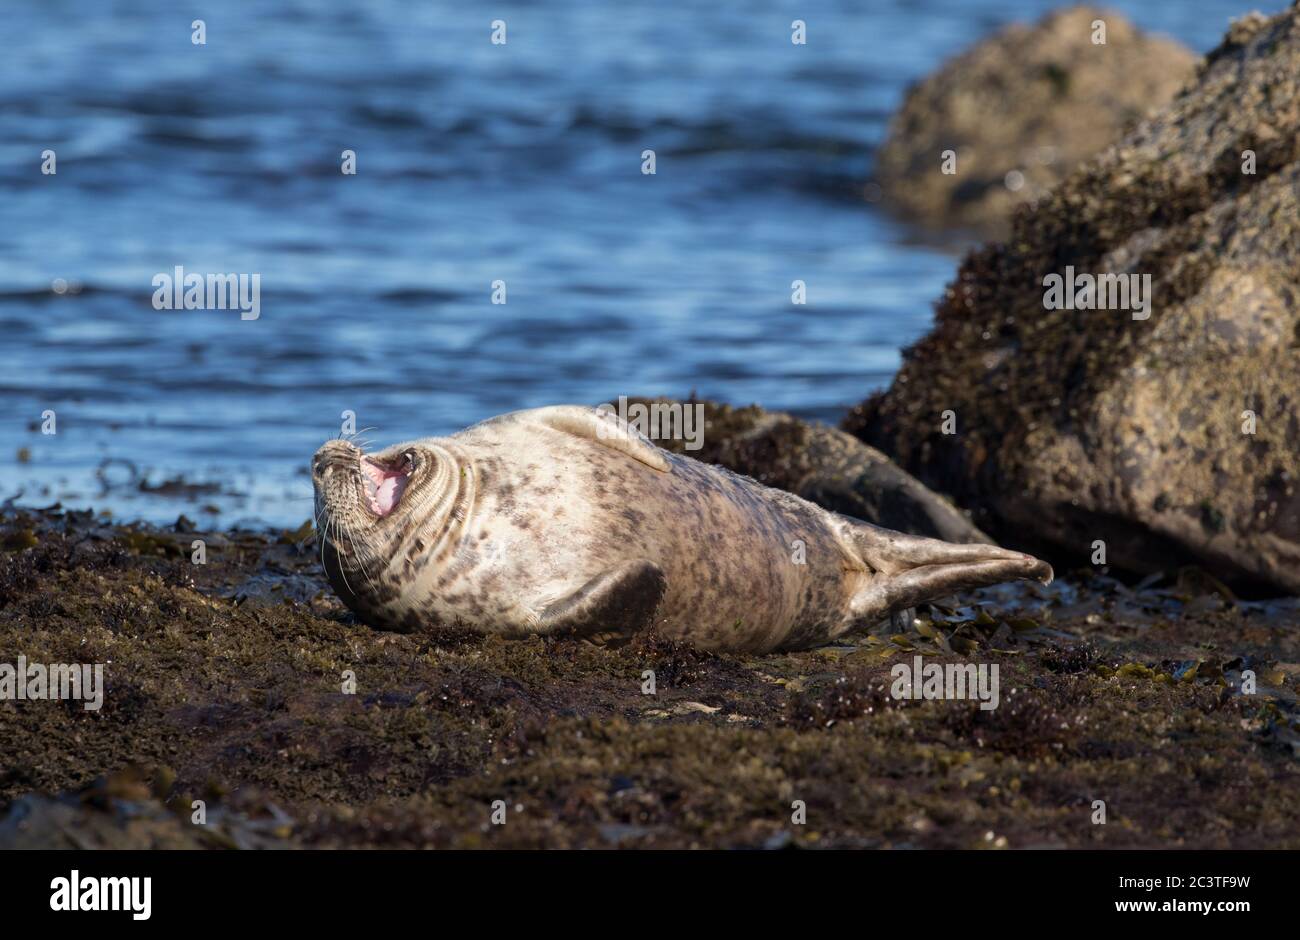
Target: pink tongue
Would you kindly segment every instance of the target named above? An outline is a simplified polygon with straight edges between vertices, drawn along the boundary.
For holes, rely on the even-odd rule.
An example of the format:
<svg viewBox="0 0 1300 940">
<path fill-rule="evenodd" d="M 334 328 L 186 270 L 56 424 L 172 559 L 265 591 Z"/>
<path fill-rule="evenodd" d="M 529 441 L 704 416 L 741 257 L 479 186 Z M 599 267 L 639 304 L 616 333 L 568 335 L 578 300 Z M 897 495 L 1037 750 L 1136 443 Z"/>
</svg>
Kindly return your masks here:
<svg viewBox="0 0 1300 940">
<path fill-rule="evenodd" d="M 386 514 L 391 511 L 400 496 L 405 480 L 403 475 L 388 476 L 378 485 L 376 493 L 376 500 L 381 514 Z"/>
<path fill-rule="evenodd" d="M 389 514 L 397 503 L 403 491 L 407 477 L 402 471 L 388 470 L 366 461 L 365 470 L 375 486 L 374 509 L 381 516 Z"/>
</svg>

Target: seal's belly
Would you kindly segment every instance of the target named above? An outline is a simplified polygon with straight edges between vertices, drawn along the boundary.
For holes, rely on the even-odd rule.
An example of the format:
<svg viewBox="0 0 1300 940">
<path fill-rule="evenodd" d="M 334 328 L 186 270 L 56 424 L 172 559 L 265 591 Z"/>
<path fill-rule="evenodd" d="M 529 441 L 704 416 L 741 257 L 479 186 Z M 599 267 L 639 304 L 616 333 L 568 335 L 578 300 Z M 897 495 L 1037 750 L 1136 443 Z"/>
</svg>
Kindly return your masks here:
<svg viewBox="0 0 1300 940">
<path fill-rule="evenodd" d="M 785 494 L 770 490 L 716 467 L 677 457 L 671 474 L 650 483 L 666 490 L 667 502 L 676 508 L 653 521 L 653 547 L 658 550 L 658 562 L 668 574 L 668 588 L 660 616 L 661 630 L 707 648 L 735 647 L 738 638 L 749 649 L 804 646 L 823 641 L 847 619 L 846 557 L 821 511 Z"/>
<path fill-rule="evenodd" d="M 660 567 L 666 576 L 666 591 L 654 622 L 660 631 L 705 647 L 767 649 L 821 642 L 845 620 L 844 554 L 817 509 L 726 472 L 682 457 L 671 457 L 671 473 L 658 472 L 632 460 L 611 460 L 608 449 L 597 443 L 556 434 L 546 454 L 529 451 L 465 450 L 476 494 L 463 525 L 445 533 L 436 563 L 426 564 L 393 603 L 394 612 L 422 611 L 427 623 L 454 624 L 486 632 L 520 634 L 536 631 L 538 612 L 623 561 L 643 558 Z"/>
</svg>

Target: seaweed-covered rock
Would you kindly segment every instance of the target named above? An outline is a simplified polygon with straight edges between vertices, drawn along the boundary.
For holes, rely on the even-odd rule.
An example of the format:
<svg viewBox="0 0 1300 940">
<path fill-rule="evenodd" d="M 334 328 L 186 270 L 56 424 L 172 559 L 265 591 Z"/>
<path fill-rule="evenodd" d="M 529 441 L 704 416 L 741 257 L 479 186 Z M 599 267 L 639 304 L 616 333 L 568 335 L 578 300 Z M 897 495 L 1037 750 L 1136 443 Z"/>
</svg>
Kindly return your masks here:
<svg viewBox="0 0 1300 940">
<path fill-rule="evenodd" d="M 129 766 L 96 778 L 91 784 L 76 791 L 49 796 L 33 793 L 18 797 L 0 819 L 0 850 L 31 849 L 112 849 L 283 848 L 292 846 L 286 841 L 294 822 L 275 805 L 259 799 L 255 793 L 240 793 L 229 801 L 238 805 L 239 810 L 215 801 L 210 816 L 205 809 L 202 824 L 197 822 L 190 802 L 175 800 L 170 806 L 162 800 L 170 772 L 166 767 L 156 769 L 152 783 L 145 780 L 139 767 Z"/>
<path fill-rule="evenodd" d="M 965 226 L 1000 235 L 1015 205 L 1040 196 L 1080 163 L 1117 139 L 1125 127 L 1154 107 L 1164 105 L 1193 74 L 1197 56 L 1176 42 L 1143 34 L 1117 13 L 1083 6 L 1053 12 L 1034 25 L 1014 24 L 973 47 L 912 88 L 894 119 L 877 159 L 876 176 L 888 204 L 927 224 Z M 955 173 L 942 172 L 942 153 L 955 152 Z M 1105 44 L 1093 43 L 1097 20 L 1105 24 Z"/>
<path fill-rule="evenodd" d="M 845 432 L 819 424 L 810 424 L 785 413 L 767 412 L 755 405 L 737 409 L 727 405 L 693 400 L 682 404 L 703 406 L 705 428 L 699 449 L 687 450 L 683 441 L 659 440 L 661 446 L 753 478 L 766 485 L 791 492 L 825 508 L 895 530 L 957 542 L 992 542 L 960 510 L 895 465 L 888 457 Z"/>
<path fill-rule="evenodd" d="M 1081 564 L 1090 561 L 1095 540 L 1106 541 L 1109 563 L 1144 572 L 1189 560 L 1209 565 L 1222 578 L 1300 592 L 1300 228 L 1300 7 L 1268 19 L 1257 14 L 1235 23 L 1222 45 L 1209 55 L 1192 88 L 1066 180 L 1031 210 L 1018 213 L 1010 240 L 973 251 L 937 306 L 935 330 L 911 349 L 892 387 L 854 409 L 844 427 L 890 454 L 929 485 L 992 512 L 975 520 L 1020 547 L 1049 545 Z M 1077 274 L 1150 276 L 1146 319 L 1134 299 L 1112 294 L 1109 309 L 1049 309 L 1052 275 L 1066 275 Z M 943 412 L 951 410 L 957 433 L 944 434 Z"/>
</svg>

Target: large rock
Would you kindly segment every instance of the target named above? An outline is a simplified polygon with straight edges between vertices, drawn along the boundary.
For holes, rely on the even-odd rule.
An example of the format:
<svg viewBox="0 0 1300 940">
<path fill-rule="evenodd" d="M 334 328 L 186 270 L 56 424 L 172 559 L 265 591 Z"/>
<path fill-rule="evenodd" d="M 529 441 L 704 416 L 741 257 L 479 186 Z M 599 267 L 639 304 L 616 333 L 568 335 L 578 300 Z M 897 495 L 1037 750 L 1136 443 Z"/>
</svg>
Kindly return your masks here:
<svg viewBox="0 0 1300 940">
<path fill-rule="evenodd" d="M 974 526 L 960 510 L 895 465 L 888 457 L 847 433 L 823 425 L 804 422 L 788 414 L 766 411 L 755 405 L 741 408 L 693 399 L 682 405 L 703 407 L 704 428 L 699 449 L 687 450 L 683 441 L 668 439 L 655 441 L 667 449 L 722 466 L 776 488 L 785 490 L 830 510 L 899 531 L 956 542 L 991 543 L 991 538 Z M 637 399 L 642 403 L 673 403 L 667 399 Z"/>
<path fill-rule="evenodd" d="M 1192 89 L 1084 167 L 1030 210 L 1018 214 L 1010 241 L 973 251 L 938 304 L 934 331 L 910 350 L 892 388 L 854 409 L 844 426 L 882 449 L 931 486 L 991 512 L 975 520 L 1013 546 L 1055 547 L 1055 555 L 1088 564 L 1095 538 L 1107 541 L 1108 562 L 1142 572 L 1193 559 L 1221 577 L 1300 593 L 1300 197 L 1300 8 L 1267 19 L 1255 14 L 1234 24 L 1223 44 L 1208 56 Z M 1150 274 L 1153 302 L 1148 320 L 1122 310 L 1045 310 L 1044 277 L 1069 265 L 1078 272 Z M 957 434 L 943 434 L 942 413 L 953 411 Z M 1254 151 L 1254 174 L 1242 172 L 1246 150 Z"/>
<path fill-rule="evenodd" d="M 1174 41 L 1144 35 L 1117 13 L 1089 7 L 1075 7 L 1050 14 L 1035 25 L 1014 24 L 978 44 L 911 89 L 877 157 L 876 176 L 886 203 L 915 219 L 934 226 L 965 226 L 1001 235 L 1015 205 L 1041 195 L 1083 161 L 1119 138 L 1123 128 L 1153 108 L 1165 104 L 1194 73 L 1197 56 Z M 956 173 L 941 173 L 941 155 L 950 149 L 956 153 Z M 1093 22 L 1104 21 L 1106 44 L 1093 44 Z"/>
</svg>

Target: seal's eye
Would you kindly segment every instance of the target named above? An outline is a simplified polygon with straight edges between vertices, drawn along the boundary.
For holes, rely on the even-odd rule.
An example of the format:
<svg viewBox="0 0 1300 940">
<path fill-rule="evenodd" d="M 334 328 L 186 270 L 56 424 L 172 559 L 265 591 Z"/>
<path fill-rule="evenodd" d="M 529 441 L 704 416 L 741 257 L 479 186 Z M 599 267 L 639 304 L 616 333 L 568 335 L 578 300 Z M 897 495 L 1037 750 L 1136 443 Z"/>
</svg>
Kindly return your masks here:
<svg viewBox="0 0 1300 940">
<path fill-rule="evenodd" d="M 414 470 L 415 464 L 415 457 L 413 452 L 407 451 L 402 455 L 403 461 L 402 472 L 409 474 Z"/>
</svg>

